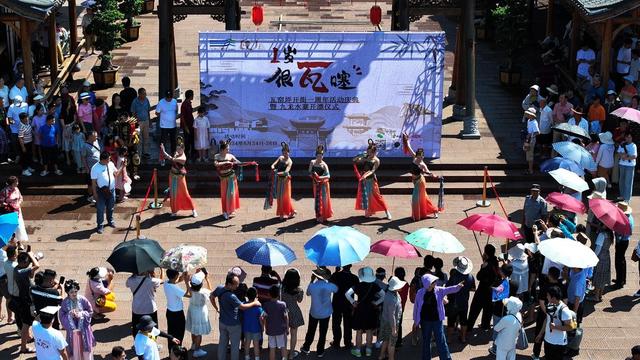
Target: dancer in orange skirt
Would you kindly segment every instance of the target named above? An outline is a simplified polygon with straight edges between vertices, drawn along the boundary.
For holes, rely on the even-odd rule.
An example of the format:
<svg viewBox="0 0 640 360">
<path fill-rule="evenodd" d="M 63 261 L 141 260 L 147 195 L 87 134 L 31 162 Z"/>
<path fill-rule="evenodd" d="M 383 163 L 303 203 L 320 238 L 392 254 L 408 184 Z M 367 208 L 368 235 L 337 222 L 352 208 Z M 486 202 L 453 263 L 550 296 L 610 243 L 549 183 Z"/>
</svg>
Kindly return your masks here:
<svg viewBox="0 0 640 360">
<path fill-rule="evenodd" d="M 273 173 L 268 196 L 265 202 L 265 209 L 271 208 L 274 199 L 276 199 L 277 205 L 276 214 L 282 219 L 296 216 L 296 212 L 293 207 L 291 196 L 291 180 L 290 171 L 293 163 L 291 158 L 289 156 L 289 146 L 284 142 L 281 143 L 282 150 L 282 154 L 271 166 Z"/>
<path fill-rule="evenodd" d="M 178 141 L 175 154 L 171 156 L 165 151 L 164 144 L 160 144 L 160 152 L 164 159 L 169 161 L 172 163 L 169 176 L 169 191 L 171 210 L 171 216 L 177 216 L 177 212 L 181 210 L 192 210 L 192 217 L 197 217 L 197 212 L 195 208 L 195 205 L 189 194 L 186 181 L 186 172 L 185 163 L 187 159 L 184 153 L 184 145 Z"/>
<path fill-rule="evenodd" d="M 402 138 L 405 152 L 412 156 L 413 159 L 410 172 L 412 176 L 414 187 L 412 195 L 412 217 L 414 221 L 418 221 L 427 218 L 432 215 L 434 218 L 438 218 L 438 212 L 444 210 L 440 209 L 431 202 L 426 190 L 426 177 L 439 179 L 439 177 L 430 172 L 424 161 L 424 149 L 419 148 L 414 152 L 410 145 L 408 137 L 406 133 L 403 133 Z"/>
<path fill-rule="evenodd" d="M 326 222 L 333 214 L 331 204 L 329 178 L 330 180 L 330 174 L 328 166 L 323 160 L 324 146 L 318 145 L 316 152 L 316 158 L 310 161 L 309 172 L 313 181 L 314 203 L 314 207 L 316 216 L 316 220 L 320 223 Z"/>
<path fill-rule="evenodd" d="M 377 155 L 377 148 L 372 139 L 368 139 L 368 148 L 365 154 L 357 156 L 353 159 L 354 163 L 354 170 L 359 181 L 358 186 L 355 210 L 365 210 L 365 216 L 369 217 L 379 211 L 384 211 L 386 215 L 387 219 L 391 219 L 391 215 L 385 202 L 380 192 L 377 180 L 375 173 L 380 165 L 380 161 Z M 356 164 L 363 163 L 363 173 L 361 174 L 358 172 Z"/>
<path fill-rule="evenodd" d="M 229 152 L 229 146 L 231 141 L 230 139 L 226 141 L 220 141 L 219 146 L 220 152 L 214 156 L 214 165 L 216 168 L 220 177 L 220 192 L 223 215 L 225 219 L 235 215 L 235 211 L 240 208 L 240 199 L 237 178 L 233 166 L 240 164 L 240 161 L 233 155 Z"/>
</svg>

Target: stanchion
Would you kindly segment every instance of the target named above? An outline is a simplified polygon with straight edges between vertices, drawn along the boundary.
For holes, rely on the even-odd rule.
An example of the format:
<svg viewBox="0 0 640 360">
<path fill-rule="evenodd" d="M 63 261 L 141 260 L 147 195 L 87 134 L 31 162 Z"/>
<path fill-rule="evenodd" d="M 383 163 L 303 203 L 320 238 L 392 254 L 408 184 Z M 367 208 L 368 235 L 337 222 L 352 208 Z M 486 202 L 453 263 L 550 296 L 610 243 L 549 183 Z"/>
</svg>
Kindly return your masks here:
<svg viewBox="0 0 640 360">
<path fill-rule="evenodd" d="M 487 186 L 488 168 L 486 165 L 484 168 L 483 186 L 482 199 L 475 204 L 479 207 L 488 207 L 492 204 L 491 203 L 487 198 Z"/>
<path fill-rule="evenodd" d="M 136 238 L 140 238 L 140 221 L 141 219 L 140 214 L 138 214 L 135 216 L 136 222 Z"/>
<path fill-rule="evenodd" d="M 149 208 L 154 209 L 159 209 L 163 207 L 162 203 L 158 201 L 158 197 L 157 174 L 157 170 L 158 169 L 154 168 L 153 174 L 154 200 L 151 204 L 150 202 Z"/>
</svg>

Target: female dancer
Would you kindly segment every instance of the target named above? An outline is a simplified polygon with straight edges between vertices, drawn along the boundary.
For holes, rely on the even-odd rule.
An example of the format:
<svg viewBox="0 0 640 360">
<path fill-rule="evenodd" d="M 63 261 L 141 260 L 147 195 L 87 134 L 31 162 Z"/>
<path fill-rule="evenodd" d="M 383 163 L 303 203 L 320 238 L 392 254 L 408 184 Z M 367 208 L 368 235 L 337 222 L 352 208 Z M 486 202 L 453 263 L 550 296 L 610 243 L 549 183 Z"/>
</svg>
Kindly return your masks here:
<svg viewBox="0 0 640 360">
<path fill-rule="evenodd" d="M 175 153 L 172 157 L 165 151 L 164 144 L 160 144 L 160 152 L 164 159 L 168 160 L 172 163 L 169 178 L 169 193 L 172 216 L 177 216 L 177 212 L 180 210 L 192 210 L 192 216 L 197 218 L 197 212 L 195 208 L 195 205 L 189 194 L 186 181 L 186 174 L 187 172 L 185 167 L 186 157 L 184 153 L 184 146 L 179 140 Z"/>
<path fill-rule="evenodd" d="M 83 296 L 78 294 L 80 287 L 77 281 L 71 280 L 67 280 L 64 285 L 64 289 L 68 296 L 62 301 L 59 314 L 60 322 L 66 331 L 66 338 L 68 345 L 68 351 L 71 358 L 87 360 L 93 359 L 93 349 L 96 345 L 96 343 L 91 326 L 91 322 L 93 311 L 92 306 L 88 299 Z"/>
<path fill-rule="evenodd" d="M 265 209 L 270 208 L 275 197 L 277 203 L 277 207 L 276 214 L 282 219 L 296 216 L 296 211 L 294 210 L 291 198 L 291 180 L 290 171 L 293 163 L 291 158 L 289 156 L 289 147 L 287 143 L 283 142 L 281 143 L 282 151 L 282 155 L 278 157 L 276 161 L 270 166 L 274 173 L 273 176 L 272 184 L 270 185 L 269 196 L 265 204 Z"/>
<path fill-rule="evenodd" d="M 240 207 L 240 202 L 238 184 L 233 165 L 240 165 L 240 161 L 233 155 L 229 151 L 229 146 L 231 141 L 230 139 L 226 141 L 222 140 L 219 144 L 220 151 L 214 157 L 214 165 L 216 168 L 220 177 L 220 192 L 223 215 L 225 219 L 235 215 L 235 211 Z"/>
<path fill-rule="evenodd" d="M 380 160 L 377 156 L 377 148 L 372 139 L 369 139 L 366 153 L 358 156 L 353 159 L 354 163 L 354 170 L 359 181 L 358 186 L 355 210 L 365 210 L 365 217 L 369 217 L 379 211 L 384 211 L 386 215 L 387 219 L 391 220 L 391 215 L 385 202 L 380 192 L 375 172 L 378 168 L 380 164 Z M 355 163 L 364 162 L 363 169 L 363 174 L 358 173 Z"/>
<path fill-rule="evenodd" d="M 324 147 L 323 145 L 318 145 L 316 152 L 316 158 L 310 161 L 309 172 L 313 182 L 314 202 L 314 206 L 317 222 L 322 223 L 327 221 L 332 215 L 332 211 L 330 195 L 330 188 L 329 183 L 330 175 L 328 165 L 323 161 Z"/>
<path fill-rule="evenodd" d="M 412 197 L 412 217 L 414 221 L 418 221 L 427 218 L 431 215 L 438 219 L 438 212 L 443 210 L 440 209 L 431 202 L 426 190 L 426 177 L 435 178 L 440 178 L 431 172 L 430 172 L 424 161 L 424 149 L 419 148 L 414 152 L 410 145 L 408 137 L 406 133 L 403 133 L 402 137 L 404 146 L 406 152 L 411 155 L 413 159 L 410 172 L 411 173 L 414 186 Z"/>
</svg>

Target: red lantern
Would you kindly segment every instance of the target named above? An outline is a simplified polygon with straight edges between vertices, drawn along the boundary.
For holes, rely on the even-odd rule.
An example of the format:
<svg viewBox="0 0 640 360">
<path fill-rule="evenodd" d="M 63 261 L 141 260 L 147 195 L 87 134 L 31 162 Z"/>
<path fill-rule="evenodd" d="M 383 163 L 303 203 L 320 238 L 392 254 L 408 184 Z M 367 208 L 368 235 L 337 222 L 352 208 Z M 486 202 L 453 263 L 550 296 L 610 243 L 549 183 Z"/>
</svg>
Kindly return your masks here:
<svg viewBox="0 0 640 360">
<path fill-rule="evenodd" d="M 254 24 L 254 25 L 259 26 L 262 24 L 263 20 L 263 8 L 259 5 L 254 5 L 252 8 L 251 17 Z"/>
<path fill-rule="evenodd" d="M 382 11 L 380 7 L 377 5 L 375 5 L 371 7 L 370 12 L 370 19 L 371 23 L 375 26 L 378 26 L 381 22 Z"/>
</svg>

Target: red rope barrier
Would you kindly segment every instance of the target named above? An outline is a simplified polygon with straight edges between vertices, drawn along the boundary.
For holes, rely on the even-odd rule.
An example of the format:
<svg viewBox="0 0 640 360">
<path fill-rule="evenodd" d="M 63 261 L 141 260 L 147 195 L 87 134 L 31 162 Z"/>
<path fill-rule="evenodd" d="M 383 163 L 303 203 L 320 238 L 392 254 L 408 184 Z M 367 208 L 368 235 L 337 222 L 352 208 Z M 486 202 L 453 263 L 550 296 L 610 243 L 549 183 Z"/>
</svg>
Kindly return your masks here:
<svg viewBox="0 0 640 360">
<path fill-rule="evenodd" d="M 498 193 L 492 180 L 491 176 L 490 176 L 488 170 L 486 173 L 490 183 L 493 191 L 497 199 L 504 214 L 505 218 L 509 219 L 507 213 L 505 209 Z"/>
<path fill-rule="evenodd" d="M 144 199 L 139 209 L 138 213 L 141 213 L 146 207 L 146 203 L 150 194 L 150 191 L 155 179 L 156 173 L 157 172 L 154 172 L 151 179 Z"/>
</svg>

